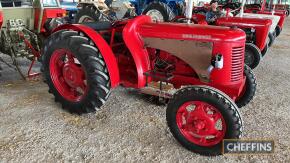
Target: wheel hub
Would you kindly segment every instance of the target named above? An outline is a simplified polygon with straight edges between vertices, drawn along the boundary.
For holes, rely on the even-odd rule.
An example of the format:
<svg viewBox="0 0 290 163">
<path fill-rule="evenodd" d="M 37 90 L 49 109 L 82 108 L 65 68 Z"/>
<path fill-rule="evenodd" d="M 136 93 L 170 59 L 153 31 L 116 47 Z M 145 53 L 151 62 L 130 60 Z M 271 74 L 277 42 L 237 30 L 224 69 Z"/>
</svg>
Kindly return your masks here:
<svg viewBox="0 0 290 163">
<path fill-rule="evenodd" d="M 206 126 L 204 121 L 202 120 L 197 120 L 199 121 L 195 121 L 193 122 L 194 126 L 192 126 L 198 130 L 201 130 L 205 128 L 205 126 Z"/>
<path fill-rule="evenodd" d="M 81 100 L 85 95 L 87 91 L 86 76 L 80 64 L 77 59 L 71 51 L 67 49 L 58 49 L 53 52 L 53 53 L 50 60 L 50 75 L 53 83 L 58 92 L 65 98 L 70 101 L 76 102 Z"/>
<path fill-rule="evenodd" d="M 71 87 L 75 88 L 79 86 L 83 81 L 84 80 L 80 80 L 83 78 L 83 73 L 80 69 L 79 67 L 74 64 L 68 63 L 66 63 L 63 68 L 63 74 L 65 82 Z"/>
<path fill-rule="evenodd" d="M 151 17 L 153 19 L 151 20 L 163 22 L 164 20 L 163 16 L 160 11 L 156 10 L 157 9 L 154 9 L 150 10 L 145 14 Z"/>
<path fill-rule="evenodd" d="M 248 50 L 246 50 L 245 57 L 245 63 L 248 65 L 252 65 L 254 61 L 254 55 L 253 57 L 254 53 L 252 51 Z"/>
<path fill-rule="evenodd" d="M 190 141 L 196 144 L 203 146 L 207 146 L 214 145 L 218 143 L 223 139 L 225 132 L 225 123 L 223 118 L 221 114 L 217 109 L 206 103 L 198 101 L 188 102 L 182 105 L 179 109 L 177 113 L 176 118 L 177 124 L 182 134 Z"/>
</svg>

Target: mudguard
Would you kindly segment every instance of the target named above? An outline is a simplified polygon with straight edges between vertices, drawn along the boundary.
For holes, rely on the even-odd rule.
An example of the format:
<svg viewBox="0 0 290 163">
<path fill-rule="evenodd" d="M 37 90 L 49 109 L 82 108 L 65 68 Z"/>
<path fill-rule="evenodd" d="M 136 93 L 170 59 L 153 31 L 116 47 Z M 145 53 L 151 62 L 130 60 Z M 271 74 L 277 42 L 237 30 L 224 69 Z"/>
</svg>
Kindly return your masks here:
<svg viewBox="0 0 290 163">
<path fill-rule="evenodd" d="M 113 88 L 119 85 L 120 80 L 119 71 L 119 70 L 115 56 L 110 47 L 107 43 L 102 37 L 102 36 L 92 29 L 86 26 L 79 24 L 66 24 L 56 28 L 53 32 L 55 32 L 61 30 L 72 30 L 79 31 L 83 33 L 93 41 L 100 51 L 103 57 L 108 69 L 111 82 L 111 87 Z"/>
<path fill-rule="evenodd" d="M 144 47 L 143 42 L 140 37 L 139 33 L 137 31 L 138 26 L 141 24 L 148 23 L 152 21 L 150 17 L 148 16 L 139 16 L 132 21 L 128 22 L 123 30 L 123 37 L 124 41 L 129 49 L 135 62 L 136 67 L 137 71 L 138 82 L 137 87 L 140 88 L 145 86 L 146 82 L 146 78 L 144 74 L 146 72 L 150 70 L 150 61 L 149 56 L 147 51 Z"/>
</svg>

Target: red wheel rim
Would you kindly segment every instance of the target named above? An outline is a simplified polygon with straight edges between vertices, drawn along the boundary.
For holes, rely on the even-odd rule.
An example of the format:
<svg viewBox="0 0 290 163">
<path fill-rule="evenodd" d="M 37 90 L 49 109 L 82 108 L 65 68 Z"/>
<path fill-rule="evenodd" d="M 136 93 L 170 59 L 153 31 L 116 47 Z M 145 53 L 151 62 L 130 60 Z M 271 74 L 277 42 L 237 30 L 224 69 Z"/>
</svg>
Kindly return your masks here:
<svg viewBox="0 0 290 163">
<path fill-rule="evenodd" d="M 86 76 L 78 60 L 74 57 L 73 53 L 69 50 L 65 49 L 59 49 L 55 51 L 54 51 L 51 57 L 50 62 L 50 75 L 53 83 L 55 87 L 62 97 L 63 97 L 67 100 L 74 102 L 78 102 L 86 95 L 87 91 Z"/>
<path fill-rule="evenodd" d="M 201 101 L 190 101 L 183 104 L 178 110 L 176 116 L 176 122 L 179 129 L 183 136 L 189 141 L 200 146 L 212 146 L 217 144 L 222 141 L 225 135 L 226 131 L 226 124 L 224 119 L 222 115 L 216 108 L 209 104 Z"/>
</svg>

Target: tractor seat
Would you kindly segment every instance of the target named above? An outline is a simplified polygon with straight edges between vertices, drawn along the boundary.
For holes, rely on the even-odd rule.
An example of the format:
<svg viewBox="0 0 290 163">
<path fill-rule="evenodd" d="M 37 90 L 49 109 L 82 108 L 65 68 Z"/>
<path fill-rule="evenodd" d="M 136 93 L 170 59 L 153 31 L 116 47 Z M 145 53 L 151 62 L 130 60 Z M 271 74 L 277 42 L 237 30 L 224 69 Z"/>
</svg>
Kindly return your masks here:
<svg viewBox="0 0 290 163">
<path fill-rule="evenodd" d="M 107 21 L 101 21 L 99 22 L 88 22 L 82 23 L 82 24 L 91 28 L 97 31 L 106 30 L 110 29 L 112 26 L 111 22 Z"/>
</svg>

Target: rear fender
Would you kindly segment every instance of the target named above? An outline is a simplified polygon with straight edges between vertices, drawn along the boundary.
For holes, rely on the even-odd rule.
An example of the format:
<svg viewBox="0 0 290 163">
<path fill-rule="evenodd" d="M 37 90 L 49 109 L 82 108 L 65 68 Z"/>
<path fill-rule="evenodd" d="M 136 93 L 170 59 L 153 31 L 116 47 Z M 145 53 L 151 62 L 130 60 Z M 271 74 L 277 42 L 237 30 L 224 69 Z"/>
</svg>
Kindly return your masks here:
<svg viewBox="0 0 290 163">
<path fill-rule="evenodd" d="M 92 29 L 86 26 L 78 24 L 67 24 L 58 27 L 52 32 L 55 32 L 61 30 L 71 30 L 78 31 L 83 33 L 93 41 L 96 46 L 97 46 L 101 53 L 107 66 L 111 82 L 111 87 L 113 88 L 119 85 L 120 78 L 119 74 L 119 70 L 115 56 L 110 47 L 107 43 L 102 37 L 101 35 Z"/>
</svg>

